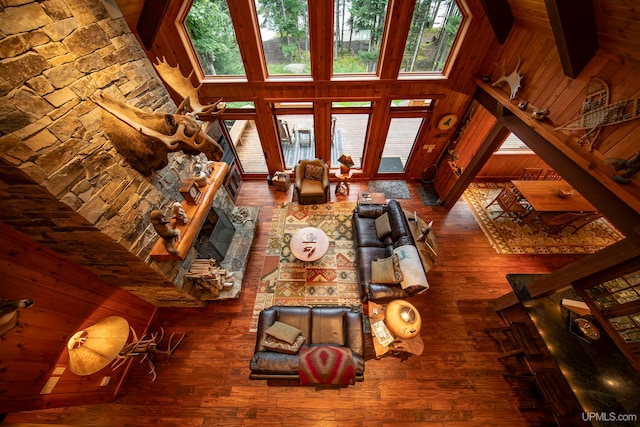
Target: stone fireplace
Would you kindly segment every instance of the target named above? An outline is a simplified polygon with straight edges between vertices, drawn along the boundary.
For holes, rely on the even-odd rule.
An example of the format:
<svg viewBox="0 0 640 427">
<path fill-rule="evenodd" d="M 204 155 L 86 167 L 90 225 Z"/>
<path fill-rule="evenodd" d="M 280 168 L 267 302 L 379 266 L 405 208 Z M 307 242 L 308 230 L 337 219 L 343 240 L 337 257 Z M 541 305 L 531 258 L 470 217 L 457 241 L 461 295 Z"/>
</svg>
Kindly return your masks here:
<svg viewBox="0 0 640 427">
<path fill-rule="evenodd" d="M 149 213 L 156 208 L 170 216 L 172 203 L 183 200 L 178 190 L 182 182 L 189 177 L 193 158 L 181 153 L 170 154 L 169 165 L 146 178 L 134 170 L 111 144 L 102 127 L 103 110 L 89 99 L 98 89 L 147 111 L 172 112 L 177 108 L 114 3 L 108 0 L 9 1 L 0 13 L 0 31 L 6 36 L 0 43 L 0 166 L 1 221 L 72 261 L 84 266 L 104 280 L 158 306 L 203 306 L 201 291 L 185 288 L 183 276 L 198 255 L 194 248 L 184 260 L 161 262 L 151 259 L 150 253 L 158 238 L 149 220 Z M 247 256 L 257 220 L 257 212 L 251 211 L 243 219 L 229 252 L 230 270 L 239 272 L 234 278 L 236 288 L 227 298 L 239 292 L 243 271 L 242 258 Z M 222 187 L 215 195 L 212 205 L 230 213 L 238 210 Z"/>
</svg>

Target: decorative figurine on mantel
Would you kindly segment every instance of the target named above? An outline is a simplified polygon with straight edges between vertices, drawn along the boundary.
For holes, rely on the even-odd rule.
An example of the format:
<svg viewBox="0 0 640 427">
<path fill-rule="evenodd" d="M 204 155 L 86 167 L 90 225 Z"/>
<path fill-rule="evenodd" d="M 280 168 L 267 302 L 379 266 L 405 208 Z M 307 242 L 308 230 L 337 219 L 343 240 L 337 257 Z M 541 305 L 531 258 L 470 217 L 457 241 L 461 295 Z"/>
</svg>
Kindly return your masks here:
<svg viewBox="0 0 640 427">
<path fill-rule="evenodd" d="M 187 223 L 189 219 L 180 202 L 174 202 L 172 206 L 173 216 L 174 214 L 173 218 L 175 218 L 177 222 L 181 223 L 183 225 L 187 224 Z"/>
<path fill-rule="evenodd" d="M 215 162 L 211 161 L 203 161 L 201 157 L 197 156 L 194 164 L 192 168 L 193 174 L 193 178 L 197 186 L 203 187 L 209 184 L 208 177 L 210 177 L 215 169 Z"/>
<path fill-rule="evenodd" d="M 174 243 L 180 241 L 180 231 L 181 230 L 169 227 L 170 222 L 160 210 L 153 210 L 150 215 L 151 221 L 155 230 L 163 240 L 166 251 L 171 254 L 177 254 L 178 250 L 175 248 Z"/>
</svg>

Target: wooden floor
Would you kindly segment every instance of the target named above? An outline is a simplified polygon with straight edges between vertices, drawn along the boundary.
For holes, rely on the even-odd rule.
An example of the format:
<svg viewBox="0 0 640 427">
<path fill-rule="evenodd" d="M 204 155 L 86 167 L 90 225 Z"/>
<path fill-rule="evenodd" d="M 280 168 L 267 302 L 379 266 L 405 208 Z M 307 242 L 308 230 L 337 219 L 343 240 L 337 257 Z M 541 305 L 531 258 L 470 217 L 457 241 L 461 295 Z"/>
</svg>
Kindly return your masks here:
<svg viewBox="0 0 640 427">
<path fill-rule="evenodd" d="M 425 343 L 425 354 L 404 361 L 394 358 L 374 360 L 371 339 L 367 335 L 365 381 L 349 388 L 321 390 L 309 387 L 275 385 L 249 380 L 249 363 L 255 345 L 255 334 L 247 332 L 263 263 L 273 204 L 291 200 L 291 192 L 275 192 L 263 180 L 244 182 L 238 205 L 260 207 L 260 221 L 241 295 L 238 300 L 213 303 L 202 309 L 159 309 L 153 327 L 163 326 L 168 332 L 184 332 L 188 335 L 172 359 L 157 361 L 158 379 L 152 383 L 145 364 L 134 364 L 117 400 L 113 403 L 9 414 L 4 422 L 115 426 L 503 426 L 532 426 L 549 425 L 550 416 L 533 412 L 519 413 L 517 397 L 502 377 L 503 369 L 497 359 L 500 347 L 483 332 L 483 328 L 500 324 L 502 319 L 489 309 L 489 301 L 511 290 L 504 276 L 508 273 L 542 273 L 552 271 L 579 257 L 550 255 L 499 255 L 492 249 L 465 202 L 461 200 L 449 211 L 441 207 L 424 207 L 413 183 L 409 184 L 412 200 L 399 200 L 404 208 L 417 211 L 426 220 L 433 220 L 440 253 L 435 267 L 428 275 L 431 289 L 411 300 L 420 310 L 423 321 L 422 336 Z M 358 192 L 368 190 L 365 182 L 355 182 L 348 200 L 356 201 Z"/>
</svg>

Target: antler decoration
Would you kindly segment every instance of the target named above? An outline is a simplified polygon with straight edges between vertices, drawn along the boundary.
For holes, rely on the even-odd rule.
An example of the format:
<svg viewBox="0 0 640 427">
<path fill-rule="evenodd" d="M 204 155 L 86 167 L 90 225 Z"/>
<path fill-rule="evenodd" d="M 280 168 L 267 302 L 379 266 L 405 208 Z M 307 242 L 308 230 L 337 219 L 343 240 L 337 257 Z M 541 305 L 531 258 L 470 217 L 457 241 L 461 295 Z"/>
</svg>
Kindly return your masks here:
<svg viewBox="0 0 640 427">
<path fill-rule="evenodd" d="M 187 136 L 185 132 L 186 127 L 184 123 L 179 123 L 174 135 L 167 135 L 150 128 L 138 122 L 134 121 L 119 110 L 111 107 L 110 105 L 102 101 L 103 94 L 101 93 L 91 98 L 94 102 L 142 134 L 159 140 L 165 144 L 171 150 L 177 150 L 180 142 L 184 143 L 198 150 L 204 141 L 197 141 L 196 139 L 202 130 L 199 126 L 193 136 Z"/>
<path fill-rule="evenodd" d="M 514 99 L 518 90 L 520 87 L 520 83 L 523 76 L 519 74 L 520 60 L 520 56 L 518 56 L 518 62 L 513 72 L 506 76 L 505 63 L 499 66 L 502 70 L 502 75 L 492 84 L 493 88 L 502 83 L 506 82 L 510 88 L 510 99 Z"/>
<path fill-rule="evenodd" d="M 204 105 L 200 103 L 198 94 L 201 84 L 197 88 L 193 86 L 191 79 L 193 75 L 193 70 L 186 78 L 181 72 L 178 65 L 174 67 L 170 66 L 164 56 L 162 59 L 156 58 L 158 62 L 153 64 L 160 76 L 165 82 L 169 86 L 176 92 L 184 98 L 178 109 L 178 113 L 193 112 L 196 117 L 201 114 L 216 116 L 225 110 L 226 104 L 220 98 L 210 105 Z"/>
</svg>

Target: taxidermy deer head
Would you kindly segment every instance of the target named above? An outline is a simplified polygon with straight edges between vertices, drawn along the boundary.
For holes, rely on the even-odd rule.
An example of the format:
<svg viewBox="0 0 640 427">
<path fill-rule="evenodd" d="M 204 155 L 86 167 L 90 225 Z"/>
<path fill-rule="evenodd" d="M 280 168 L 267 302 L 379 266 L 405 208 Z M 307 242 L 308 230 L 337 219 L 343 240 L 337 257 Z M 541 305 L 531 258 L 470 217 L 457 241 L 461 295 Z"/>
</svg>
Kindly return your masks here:
<svg viewBox="0 0 640 427">
<path fill-rule="evenodd" d="M 184 98 L 175 114 L 157 113 L 150 113 L 111 98 L 102 93 L 98 93 L 92 97 L 92 100 L 110 114 L 104 114 L 103 126 L 112 143 L 134 168 L 147 177 L 154 171 L 165 167 L 168 163 L 167 156 L 169 152 L 182 151 L 191 155 L 205 154 L 209 160 L 218 161 L 222 158 L 223 150 L 214 140 L 203 131 L 201 126 L 196 120 L 198 114 L 217 115 L 224 111 L 225 105 L 220 99 L 210 105 L 205 106 L 198 101 L 198 88 L 194 88 L 190 80 L 191 75 L 185 78 L 177 67 L 170 67 L 164 59 L 158 64 L 154 64 L 162 79 L 179 94 Z"/>
</svg>

